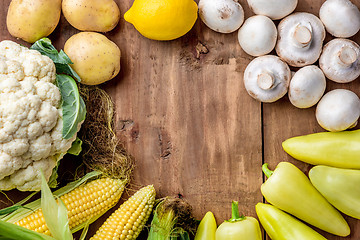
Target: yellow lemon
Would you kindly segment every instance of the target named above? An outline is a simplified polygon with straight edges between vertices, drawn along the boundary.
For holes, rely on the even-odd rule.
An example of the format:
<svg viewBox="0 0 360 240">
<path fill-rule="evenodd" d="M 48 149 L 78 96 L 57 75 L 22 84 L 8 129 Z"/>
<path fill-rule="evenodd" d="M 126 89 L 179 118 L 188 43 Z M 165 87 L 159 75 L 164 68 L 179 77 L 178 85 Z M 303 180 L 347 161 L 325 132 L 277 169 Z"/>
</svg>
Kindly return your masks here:
<svg viewBox="0 0 360 240">
<path fill-rule="evenodd" d="M 172 40 L 181 37 L 191 30 L 196 21 L 198 8 L 196 3 L 192 0 L 135 0 L 131 8 L 124 15 L 125 20 L 133 24 L 136 29 L 145 37 L 155 40 Z"/>
</svg>

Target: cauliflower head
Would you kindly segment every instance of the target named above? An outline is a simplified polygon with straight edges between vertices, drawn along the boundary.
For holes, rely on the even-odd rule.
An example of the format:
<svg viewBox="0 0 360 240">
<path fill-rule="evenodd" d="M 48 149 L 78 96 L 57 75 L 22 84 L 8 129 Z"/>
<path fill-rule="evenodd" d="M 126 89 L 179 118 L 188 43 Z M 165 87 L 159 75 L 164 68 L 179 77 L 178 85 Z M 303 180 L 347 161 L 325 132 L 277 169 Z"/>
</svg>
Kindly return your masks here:
<svg viewBox="0 0 360 240">
<path fill-rule="evenodd" d="M 76 133 L 71 139 L 63 139 L 62 134 L 63 122 L 62 118 L 61 97 L 60 89 L 55 85 L 56 77 L 56 70 L 54 62 L 48 57 L 41 55 L 38 51 L 29 49 L 14 42 L 5 40 L 0 43 L 0 189 L 5 190 L 16 188 L 22 191 L 32 191 L 39 190 L 41 185 L 40 171 L 43 171 L 48 181 L 57 162 L 71 146 L 76 137 Z"/>
</svg>

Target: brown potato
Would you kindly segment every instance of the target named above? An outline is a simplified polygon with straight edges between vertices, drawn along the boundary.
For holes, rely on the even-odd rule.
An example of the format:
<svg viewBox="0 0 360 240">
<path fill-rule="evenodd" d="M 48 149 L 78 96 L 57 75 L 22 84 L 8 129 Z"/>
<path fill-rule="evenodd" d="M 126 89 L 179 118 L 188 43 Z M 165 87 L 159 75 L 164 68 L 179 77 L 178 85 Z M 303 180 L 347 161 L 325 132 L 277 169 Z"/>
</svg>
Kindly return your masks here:
<svg viewBox="0 0 360 240">
<path fill-rule="evenodd" d="M 60 19 L 61 9 L 61 0 L 12 0 L 9 6 L 7 17 L 7 26 L 8 30 L 12 36 L 20 38 L 27 42 L 32 43 L 40 39 L 49 35 L 53 32 L 57 25 Z"/>
<path fill-rule="evenodd" d="M 113 29 L 118 24 L 120 17 L 120 11 L 116 3 L 112 0 L 63 0 L 62 5 L 63 14 L 69 23 L 74 27 L 80 30 L 85 31 L 90 31 L 107 32 Z"/>
<path fill-rule="evenodd" d="M 81 79 L 81 83 L 89 85 L 96 85 L 107 81 L 115 77 L 120 72 L 120 61 L 121 53 L 119 47 L 113 42 L 100 33 L 90 32 L 81 32 L 74 35 L 67 40 L 64 47 L 64 51 L 70 58 L 74 64 L 72 65 L 73 69 L 77 72 Z"/>
</svg>

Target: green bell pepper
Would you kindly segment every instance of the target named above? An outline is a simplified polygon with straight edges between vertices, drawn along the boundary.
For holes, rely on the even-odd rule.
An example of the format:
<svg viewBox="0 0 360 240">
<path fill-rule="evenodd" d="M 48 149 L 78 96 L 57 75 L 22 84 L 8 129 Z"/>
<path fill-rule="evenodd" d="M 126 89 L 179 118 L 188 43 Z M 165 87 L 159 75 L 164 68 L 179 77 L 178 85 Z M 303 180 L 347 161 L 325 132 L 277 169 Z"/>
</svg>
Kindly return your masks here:
<svg viewBox="0 0 360 240">
<path fill-rule="evenodd" d="M 274 171 L 270 171 L 267 167 L 267 163 L 263 165 L 263 171 L 268 178 L 266 182 L 261 185 L 261 192 L 267 201 L 276 207 L 318 228 L 335 235 L 346 236 L 350 234 L 350 229 L 348 224 L 339 212 L 318 192 L 304 173 L 294 165 L 288 162 L 280 162 Z"/>
<path fill-rule="evenodd" d="M 360 170 L 343 169 L 325 166 L 316 166 L 311 169 L 309 173 L 309 177 L 312 183 L 315 187 L 332 205 L 345 214 L 355 218 L 360 219 L 360 187 Z"/>
<path fill-rule="evenodd" d="M 215 234 L 217 227 L 216 221 L 214 216 L 212 212 L 208 211 L 210 212 L 207 212 L 201 221 L 197 229 L 196 234 L 194 240 L 215 240 Z"/>
<path fill-rule="evenodd" d="M 290 215 L 275 207 L 269 204 L 259 203 L 256 206 L 256 211 L 261 224 L 269 236 L 273 240 L 326 240 L 326 238 L 321 235 L 314 230 L 310 227 Z"/>
<path fill-rule="evenodd" d="M 262 240 L 262 237 L 260 228 L 259 223 L 256 219 L 252 217 L 240 216 L 238 208 L 238 202 L 234 201 L 232 203 L 232 218 L 229 220 L 224 222 L 220 225 L 216 231 L 216 240 L 236 240 L 240 239 L 253 240 Z"/>
<path fill-rule="evenodd" d="M 332 132 L 324 132 L 290 138 L 282 143 L 283 149 L 290 155 L 296 159 L 301 161 L 315 165 L 324 165 L 343 168 L 351 168 L 360 169 L 360 130 L 352 130 L 354 131 Z"/>
</svg>

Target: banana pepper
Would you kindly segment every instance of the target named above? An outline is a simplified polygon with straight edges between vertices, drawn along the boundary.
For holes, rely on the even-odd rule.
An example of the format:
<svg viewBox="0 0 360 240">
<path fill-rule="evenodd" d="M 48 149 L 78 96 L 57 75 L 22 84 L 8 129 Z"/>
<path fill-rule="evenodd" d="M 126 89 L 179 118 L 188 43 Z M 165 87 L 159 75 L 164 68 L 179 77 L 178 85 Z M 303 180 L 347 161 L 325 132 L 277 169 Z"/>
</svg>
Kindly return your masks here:
<svg viewBox="0 0 360 240">
<path fill-rule="evenodd" d="M 309 177 L 312 183 L 315 187 L 332 205 L 345 214 L 355 218 L 360 219 L 360 208 L 359 210 L 360 202 L 360 170 L 344 169 L 337 168 L 325 166 L 316 166 L 311 169 L 309 173 Z"/>
<path fill-rule="evenodd" d="M 326 238 L 321 235 L 314 230 L 310 227 L 290 215 L 275 207 L 269 204 L 259 203 L 256 206 L 256 211 L 261 224 L 271 239 L 276 240 L 326 240 Z"/>
<path fill-rule="evenodd" d="M 267 167 L 267 163 L 263 165 L 263 171 L 268 178 L 266 182 L 261 185 L 261 192 L 267 201 L 276 207 L 320 229 L 338 236 L 346 236 L 350 234 L 350 227 L 342 216 L 316 189 L 304 173 L 294 165 L 288 162 L 280 162 L 274 171 L 270 171 Z"/>
<path fill-rule="evenodd" d="M 295 137 L 288 139 L 282 143 L 283 149 L 290 155 L 296 159 L 301 161 L 315 165 L 325 165 L 342 168 L 351 168 L 360 169 L 360 130 L 352 130 L 354 131 L 332 132 L 324 132 Z"/>
<path fill-rule="evenodd" d="M 196 234 L 194 240 L 215 240 L 215 234 L 217 227 L 216 221 L 214 216 L 212 212 L 208 211 L 210 212 L 207 212 L 201 221 L 197 229 Z"/>
<path fill-rule="evenodd" d="M 262 237 L 260 228 L 259 223 L 256 219 L 252 217 L 240 216 L 238 208 L 238 202 L 234 201 L 232 203 L 232 218 L 229 220 L 224 222 L 217 228 L 216 233 L 216 240 L 236 240 L 240 239 L 253 240 L 262 240 Z"/>
</svg>

